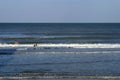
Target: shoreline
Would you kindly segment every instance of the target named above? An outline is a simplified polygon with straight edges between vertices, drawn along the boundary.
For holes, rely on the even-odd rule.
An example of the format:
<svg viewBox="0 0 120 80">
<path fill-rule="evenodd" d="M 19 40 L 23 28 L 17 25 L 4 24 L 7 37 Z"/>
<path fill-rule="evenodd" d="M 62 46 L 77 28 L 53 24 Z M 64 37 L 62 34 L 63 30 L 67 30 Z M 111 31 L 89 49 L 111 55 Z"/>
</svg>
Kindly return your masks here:
<svg viewBox="0 0 120 80">
<path fill-rule="evenodd" d="M 44 76 L 38 75 L 21 75 L 23 76 L 19 75 L 21 76 L 15 75 L 17 76 L 2 76 L 4 77 L 0 76 L 0 79 L 80 79 L 85 80 L 83 79 L 87 80 L 85 79 L 92 79 L 90 80 L 96 79 L 94 80 L 99 79 L 120 79 L 120 76 L 71 76 L 67 75 L 69 76 L 65 76 L 61 75 L 63 76 L 53 75 L 42 75 Z"/>
</svg>

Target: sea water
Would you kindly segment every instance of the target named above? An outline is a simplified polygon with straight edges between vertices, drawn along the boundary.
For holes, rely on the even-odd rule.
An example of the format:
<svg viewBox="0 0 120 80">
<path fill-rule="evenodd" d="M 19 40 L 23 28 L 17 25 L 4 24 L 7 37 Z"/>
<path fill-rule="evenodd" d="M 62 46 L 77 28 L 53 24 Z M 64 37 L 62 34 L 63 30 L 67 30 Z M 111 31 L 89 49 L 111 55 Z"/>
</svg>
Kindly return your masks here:
<svg viewBox="0 0 120 80">
<path fill-rule="evenodd" d="M 120 62 L 120 24 L 116 23 L 64 23 L 0 23 L 0 49 L 4 48 L 15 48 L 19 49 L 19 47 L 26 48 L 27 46 L 28 50 L 26 51 L 22 50 L 14 52 L 12 52 L 14 53 L 9 55 L 5 53 L 0 55 L 0 74 L 2 75 L 20 73 L 27 73 L 58 74 L 70 75 L 91 76 L 119 76 L 120 74 L 120 68 L 119 70 Z M 30 49 L 34 46 L 30 46 L 36 43 L 38 44 L 37 50 L 32 50 Z M 16 46 L 12 44 L 16 41 L 20 43 Z"/>
</svg>

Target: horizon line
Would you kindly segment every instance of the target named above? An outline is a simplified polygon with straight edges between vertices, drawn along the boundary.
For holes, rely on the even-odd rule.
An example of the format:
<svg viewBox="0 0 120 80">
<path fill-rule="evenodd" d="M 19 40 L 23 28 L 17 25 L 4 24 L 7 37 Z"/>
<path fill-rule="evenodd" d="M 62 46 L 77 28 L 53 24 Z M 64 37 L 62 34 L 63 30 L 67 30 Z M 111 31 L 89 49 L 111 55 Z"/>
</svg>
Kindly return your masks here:
<svg viewBox="0 0 120 80">
<path fill-rule="evenodd" d="M 81 24 L 84 23 L 82 24 L 87 23 L 110 23 L 108 24 L 113 23 L 120 23 L 120 22 L 0 22 L 0 24 L 5 23 L 38 23 L 38 24 L 42 23 L 40 24 L 45 23 L 51 24 L 54 23 L 76 23 L 77 25 L 77 23 Z"/>
</svg>

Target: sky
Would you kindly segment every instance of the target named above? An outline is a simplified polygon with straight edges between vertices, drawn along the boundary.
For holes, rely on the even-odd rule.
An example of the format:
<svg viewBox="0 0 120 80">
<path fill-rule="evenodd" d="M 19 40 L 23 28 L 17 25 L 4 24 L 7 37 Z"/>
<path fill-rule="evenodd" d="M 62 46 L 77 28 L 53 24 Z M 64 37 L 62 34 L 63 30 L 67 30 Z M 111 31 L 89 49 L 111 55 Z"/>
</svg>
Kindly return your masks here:
<svg viewBox="0 0 120 80">
<path fill-rule="evenodd" d="M 19 23 L 24 22 L 28 22 L 49 23 L 55 23 L 53 22 L 60 23 L 100 23 L 98 22 L 103 23 L 120 23 L 120 0 L 0 0 L 0 23 L 5 22 L 13 22 L 11 23 L 15 22 Z"/>
</svg>

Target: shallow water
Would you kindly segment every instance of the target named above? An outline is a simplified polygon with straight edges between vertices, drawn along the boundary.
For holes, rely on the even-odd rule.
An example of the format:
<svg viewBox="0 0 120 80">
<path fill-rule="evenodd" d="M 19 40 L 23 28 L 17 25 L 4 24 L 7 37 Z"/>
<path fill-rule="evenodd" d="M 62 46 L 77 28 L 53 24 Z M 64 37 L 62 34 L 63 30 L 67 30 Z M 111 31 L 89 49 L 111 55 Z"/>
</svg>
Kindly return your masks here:
<svg viewBox="0 0 120 80">
<path fill-rule="evenodd" d="M 30 73 L 46 73 L 50 74 L 53 73 L 57 73 L 75 75 L 91 75 L 95 76 L 96 75 L 101 76 L 108 75 L 115 76 L 120 75 L 120 68 L 119 70 L 120 62 L 120 54 L 111 53 L 107 54 L 88 54 L 36 54 L 32 53 L 34 54 L 25 54 L 7 55 L 0 55 L 0 72 L 1 74 L 12 73 L 19 73 L 23 72 Z"/>
</svg>

